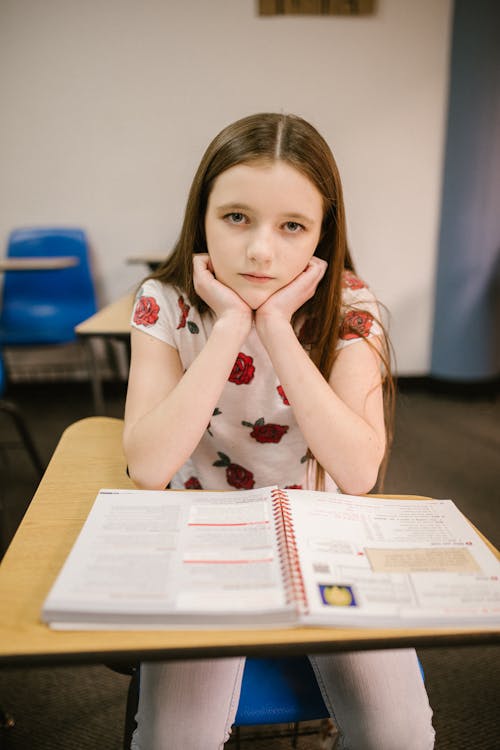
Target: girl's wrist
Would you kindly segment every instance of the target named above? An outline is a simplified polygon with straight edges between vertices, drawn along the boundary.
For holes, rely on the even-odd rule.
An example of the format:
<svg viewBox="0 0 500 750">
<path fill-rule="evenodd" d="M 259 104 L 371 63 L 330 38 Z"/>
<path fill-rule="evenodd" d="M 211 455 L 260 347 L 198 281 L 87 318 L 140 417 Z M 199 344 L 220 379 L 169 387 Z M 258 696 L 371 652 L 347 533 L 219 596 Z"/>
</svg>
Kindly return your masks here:
<svg viewBox="0 0 500 750">
<path fill-rule="evenodd" d="M 258 334 L 263 343 L 286 336 L 291 334 L 295 335 L 291 322 L 285 316 L 271 315 L 259 315 L 257 311 L 255 321 L 255 325 Z"/>
<path fill-rule="evenodd" d="M 249 333 L 252 326 L 252 316 L 251 311 L 237 310 L 226 311 L 221 315 L 217 317 L 214 323 L 214 330 L 219 331 L 230 337 L 234 336 L 244 339 Z"/>
</svg>

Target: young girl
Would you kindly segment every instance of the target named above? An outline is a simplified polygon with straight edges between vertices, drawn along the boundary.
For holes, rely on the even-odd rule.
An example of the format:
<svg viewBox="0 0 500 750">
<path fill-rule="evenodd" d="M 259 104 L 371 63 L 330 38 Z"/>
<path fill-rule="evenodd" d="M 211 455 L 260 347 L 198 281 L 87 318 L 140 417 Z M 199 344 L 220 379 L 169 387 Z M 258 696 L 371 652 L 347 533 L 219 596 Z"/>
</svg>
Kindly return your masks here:
<svg viewBox="0 0 500 750">
<path fill-rule="evenodd" d="M 365 493 L 374 487 L 388 444 L 383 395 L 390 381 L 386 338 L 373 295 L 355 274 L 347 246 L 341 182 L 332 153 L 320 133 L 298 116 L 259 113 L 231 124 L 212 141 L 202 159 L 191 188 L 181 234 L 170 258 L 144 283 L 139 293 L 132 319 L 132 355 L 125 418 L 124 444 L 131 478 L 143 488 L 234 489 L 273 485 Z M 414 650 L 397 650 L 310 656 L 328 709 L 342 733 L 340 747 L 355 750 L 428 750 L 435 744 L 430 709 Z M 132 745 L 135 750 L 217 750 L 227 740 L 237 710 L 244 658 L 142 664 L 137 728 Z"/>
</svg>

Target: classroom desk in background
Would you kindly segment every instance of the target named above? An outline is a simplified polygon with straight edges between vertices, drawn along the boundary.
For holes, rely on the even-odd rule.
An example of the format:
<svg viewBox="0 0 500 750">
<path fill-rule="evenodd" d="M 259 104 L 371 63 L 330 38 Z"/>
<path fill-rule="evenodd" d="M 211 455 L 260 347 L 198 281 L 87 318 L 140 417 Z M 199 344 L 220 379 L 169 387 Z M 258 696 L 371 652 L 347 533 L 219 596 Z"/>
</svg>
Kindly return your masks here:
<svg viewBox="0 0 500 750">
<path fill-rule="evenodd" d="M 148 266 L 150 271 L 154 271 L 164 262 L 167 257 L 167 253 L 145 253 L 139 255 L 129 256 L 126 262 L 129 264 L 142 264 Z"/>
<path fill-rule="evenodd" d="M 132 488 L 132 483 L 126 474 L 126 465 L 122 450 L 123 420 L 101 417 L 91 417 L 75 423 L 64 432 L 30 506 L 0 566 L 0 665 L 11 666 L 76 663 L 131 663 L 141 660 L 217 657 L 236 655 L 270 655 L 299 654 L 366 649 L 406 647 L 445 646 L 497 643 L 500 639 L 500 631 L 469 628 L 457 629 L 450 628 L 428 629 L 317 628 L 210 630 L 82 631 L 52 631 L 39 620 L 42 605 L 86 518 L 99 488 Z"/>
<path fill-rule="evenodd" d="M 26 257 L 20 258 L 12 257 L 0 258 L 0 272 L 17 271 L 40 271 L 59 270 L 75 266 L 79 264 L 79 259 L 74 256 L 64 256 L 38 257 Z"/>
<path fill-rule="evenodd" d="M 92 316 L 75 327 L 76 334 L 86 342 L 92 381 L 92 388 L 95 410 L 96 414 L 105 414 L 105 407 L 102 388 L 102 380 L 98 362 L 96 358 L 93 343 L 93 339 L 104 339 L 106 344 L 113 340 L 123 341 L 129 351 L 130 333 L 130 319 L 135 295 L 134 292 L 129 292 L 114 302 L 104 307 Z"/>
</svg>

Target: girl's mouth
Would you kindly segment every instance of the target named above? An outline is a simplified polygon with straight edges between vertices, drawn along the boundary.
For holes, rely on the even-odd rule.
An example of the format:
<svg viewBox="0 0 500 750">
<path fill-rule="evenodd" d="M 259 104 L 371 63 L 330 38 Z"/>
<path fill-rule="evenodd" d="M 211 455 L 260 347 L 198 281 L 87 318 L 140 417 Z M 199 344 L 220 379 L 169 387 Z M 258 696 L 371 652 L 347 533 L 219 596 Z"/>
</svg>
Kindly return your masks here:
<svg viewBox="0 0 500 750">
<path fill-rule="evenodd" d="M 242 277 L 249 281 L 253 283 L 264 283 L 268 281 L 272 280 L 272 277 L 263 275 L 255 274 L 241 274 Z"/>
</svg>

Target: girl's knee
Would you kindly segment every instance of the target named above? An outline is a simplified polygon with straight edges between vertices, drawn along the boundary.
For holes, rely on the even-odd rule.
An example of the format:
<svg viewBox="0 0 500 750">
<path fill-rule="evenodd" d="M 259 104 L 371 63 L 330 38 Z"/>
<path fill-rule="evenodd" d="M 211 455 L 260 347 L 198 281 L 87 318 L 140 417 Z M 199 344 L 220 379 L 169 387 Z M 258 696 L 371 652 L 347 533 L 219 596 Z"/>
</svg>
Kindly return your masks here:
<svg viewBox="0 0 500 750">
<path fill-rule="evenodd" d="M 339 749 L 346 750 L 433 750 L 435 742 L 435 733 L 431 722 L 432 711 L 429 709 L 420 713 L 411 711 L 400 715 L 392 721 L 387 717 L 382 716 L 366 721 L 353 722 L 348 735 L 343 735 Z"/>
</svg>

